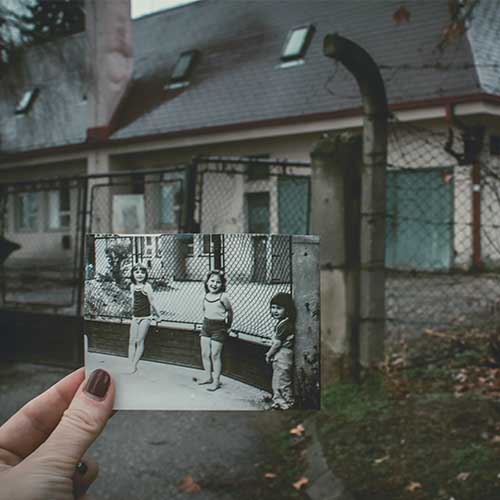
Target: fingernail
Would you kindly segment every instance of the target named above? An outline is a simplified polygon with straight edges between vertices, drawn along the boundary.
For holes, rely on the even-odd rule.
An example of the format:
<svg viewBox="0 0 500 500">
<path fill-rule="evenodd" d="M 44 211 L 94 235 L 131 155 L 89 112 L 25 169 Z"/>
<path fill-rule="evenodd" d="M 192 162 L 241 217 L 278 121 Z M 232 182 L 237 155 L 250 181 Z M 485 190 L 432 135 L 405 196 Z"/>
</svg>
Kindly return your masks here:
<svg viewBox="0 0 500 500">
<path fill-rule="evenodd" d="M 105 371 L 101 369 L 97 369 L 91 373 L 86 385 L 85 390 L 89 394 L 98 398 L 104 398 L 108 390 L 110 383 L 110 378 L 109 374 Z"/>
<path fill-rule="evenodd" d="M 79 462 L 76 467 L 76 472 L 78 472 L 81 476 L 85 475 L 88 470 L 88 469 L 87 465 L 83 462 Z"/>
</svg>

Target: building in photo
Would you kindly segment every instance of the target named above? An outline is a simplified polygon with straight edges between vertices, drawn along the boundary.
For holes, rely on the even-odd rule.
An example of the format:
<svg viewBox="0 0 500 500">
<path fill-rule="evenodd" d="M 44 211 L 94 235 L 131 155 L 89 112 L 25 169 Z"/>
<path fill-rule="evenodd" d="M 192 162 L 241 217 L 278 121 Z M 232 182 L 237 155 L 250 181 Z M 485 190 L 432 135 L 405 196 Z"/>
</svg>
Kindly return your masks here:
<svg viewBox="0 0 500 500">
<path fill-rule="evenodd" d="M 290 358 L 288 370 L 296 393 L 293 398 L 299 408 L 319 409 L 319 238 L 312 236 L 237 234 L 172 234 L 134 235 L 95 234 L 87 236 L 87 270 L 85 284 L 84 330 L 86 335 L 86 365 L 106 367 L 119 383 L 118 409 L 270 409 L 261 398 L 273 391 L 275 364 L 266 360 L 266 353 L 274 346 L 278 325 L 282 323 L 287 329 L 283 341 L 283 349 Z M 224 325 L 224 340 L 217 337 L 216 342 L 222 349 L 223 382 L 214 399 L 207 395 L 206 388 L 196 382 L 203 378 L 207 362 L 200 353 L 206 329 L 205 321 L 211 298 L 217 309 L 220 300 L 224 313 L 230 312 L 230 318 Z M 151 314 L 146 318 L 136 319 L 136 282 L 132 278 L 133 270 L 142 265 L 145 286 L 150 287 Z M 134 328 L 142 321 L 147 321 L 143 353 L 131 370 Z M 207 284 L 212 271 L 223 274 L 224 287 L 211 295 Z M 278 319 L 271 313 L 274 299 L 286 305 Z M 135 388 L 137 380 L 143 391 L 142 397 L 131 396 L 127 391 L 129 383 Z M 152 383 L 160 377 L 162 384 Z M 271 250 L 260 251 L 261 246 Z"/>
</svg>

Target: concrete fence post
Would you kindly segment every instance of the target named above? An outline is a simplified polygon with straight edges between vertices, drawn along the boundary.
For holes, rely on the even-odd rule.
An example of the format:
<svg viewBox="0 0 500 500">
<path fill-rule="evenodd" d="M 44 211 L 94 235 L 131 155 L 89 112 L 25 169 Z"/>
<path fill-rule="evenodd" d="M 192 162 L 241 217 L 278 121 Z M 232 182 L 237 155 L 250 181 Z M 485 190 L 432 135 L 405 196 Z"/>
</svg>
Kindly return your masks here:
<svg viewBox="0 0 500 500">
<path fill-rule="evenodd" d="M 329 34 L 324 39 L 323 47 L 325 55 L 343 64 L 355 78 L 360 90 L 364 112 L 363 135 L 363 163 L 361 171 L 361 196 L 360 297 L 359 360 L 362 368 L 371 368 L 383 359 L 385 330 L 385 232 L 386 198 L 387 134 L 387 124 L 389 112 L 384 83 L 377 64 L 365 50 L 355 43 L 337 34 Z"/>
<path fill-rule="evenodd" d="M 321 301 L 322 373 L 322 383 L 330 383 L 338 381 L 350 381 L 356 378 L 357 371 L 359 314 L 359 223 L 361 144 L 361 136 L 339 134 L 320 141 L 311 153 L 312 164 L 311 195 L 313 201 L 311 214 L 312 232 L 320 236 Z"/>
<path fill-rule="evenodd" d="M 292 256 L 292 274 L 295 306 L 297 311 L 295 341 L 294 345 L 295 375 L 294 385 L 298 406 L 303 409 L 320 409 L 320 294 L 319 271 L 319 238 L 315 236 L 291 236 Z"/>
</svg>

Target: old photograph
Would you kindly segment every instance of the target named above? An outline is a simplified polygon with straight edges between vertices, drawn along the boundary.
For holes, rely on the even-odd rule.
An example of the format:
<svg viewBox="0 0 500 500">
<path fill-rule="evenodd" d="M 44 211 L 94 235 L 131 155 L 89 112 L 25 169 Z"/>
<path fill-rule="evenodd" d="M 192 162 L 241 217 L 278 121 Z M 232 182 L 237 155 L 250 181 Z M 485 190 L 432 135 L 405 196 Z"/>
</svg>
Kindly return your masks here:
<svg viewBox="0 0 500 500">
<path fill-rule="evenodd" d="M 140 235 L 90 234 L 86 242 L 85 296 L 85 364 L 88 371 L 104 367 L 117 382 L 116 409 L 228 410 L 285 410 L 293 408 L 319 409 L 319 238 L 312 236 L 298 236 L 254 234 L 146 234 Z"/>
</svg>

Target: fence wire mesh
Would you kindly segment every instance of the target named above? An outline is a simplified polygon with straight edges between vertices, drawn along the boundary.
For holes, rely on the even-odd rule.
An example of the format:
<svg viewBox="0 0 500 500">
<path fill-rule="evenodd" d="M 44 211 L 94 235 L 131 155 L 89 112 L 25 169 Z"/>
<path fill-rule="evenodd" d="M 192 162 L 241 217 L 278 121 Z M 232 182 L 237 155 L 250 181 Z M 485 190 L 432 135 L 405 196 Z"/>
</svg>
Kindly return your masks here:
<svg viewBox="0 0 500 500">
<path fill-rule="evenodd" d="M 207 233 L 222 232 L 233 232 L 295 234 L 309 234 L 310 180 L 310 165 L 298 162 L 282 162 L 275 160 L 244 158 L 212 158 L 207 160 L 199 159 L 197 170 L 198 175 L 197 190 L 196 219 L 201 232 Z"/>
<path fill-rule="evenodd" d="M 9 255 L 1 267 L 1 296 L 3 305 L 28 310 L 44 308 L 56 313 L 73 314 L 77 312 L 80 273 L 81 239 L 83 232 L 83 214 L 86 183 L 79 179 L 55 179 L 4 185 L 0 190 L 0 235 L 7 240 L 2 251 Z"/>
<path fill-rule="evenodd" d="M 457 129 L 452 130 L 425 128 L 394 121 L 390 125 L 387 184 L 386 266 L 387 270 L 386 299 L 387 328 L 390 335 L 404 337 L 429 329 L 454 328 L 495 328 L 499 318 L 498 304 L 500 288 L 500 280 L 497 272 L 500 255 L 499 211 L 500 207 L 500 157 L 491 146 L 493 141 L 488 134 L 479 138 L 481 151 L 475 162 L 470 150 L 476 146 Z"/>
<path fill-rule="evenodd" d="M 158 171 L 138 171 L 131 174 L 123 174 L 117 173 L 91 181 L 90 216 L 88 232 L 103 233 L 112 232 L 116 233 L 137 234 L 155 232 L 172 233 L 182 231 L 186 223 L 187 205 L 190 201 L 186 192 L 187 171 L 186 167 L 181 166 Z"/>
<path fill-rule="evenodd" d="M 231 330 L 242 338 L 262 342 L 271 337 L 273 326 L 269 311 L 271 297 L 280 292 L 292 293 L 291 248 L 291 238 L 287 236 L 232 234 L 125 235 L 87 235 L 85 304 L 84 313 L 90 319 L 128 320 L 132 315 L 132 300 L 130 291 L 132 266 L 138 262 L 147 267 L 148 279 L 154 293 L 154 302 L 161 315 L 162 323 L 191 324 L 199 328 L 203 321 L 203 301 L 205 294 L 204 282 L 210 270 L 218 269 L 223 271 L 227 281 L 227 294 L 232 305 L 234 318 Z"/>
</svg>

